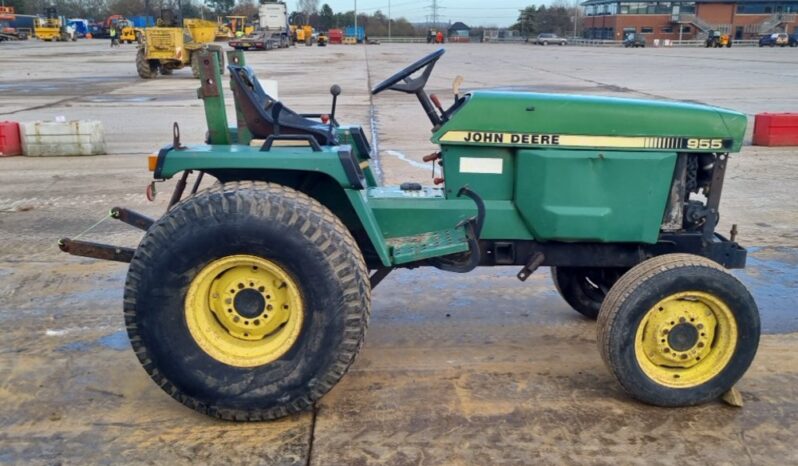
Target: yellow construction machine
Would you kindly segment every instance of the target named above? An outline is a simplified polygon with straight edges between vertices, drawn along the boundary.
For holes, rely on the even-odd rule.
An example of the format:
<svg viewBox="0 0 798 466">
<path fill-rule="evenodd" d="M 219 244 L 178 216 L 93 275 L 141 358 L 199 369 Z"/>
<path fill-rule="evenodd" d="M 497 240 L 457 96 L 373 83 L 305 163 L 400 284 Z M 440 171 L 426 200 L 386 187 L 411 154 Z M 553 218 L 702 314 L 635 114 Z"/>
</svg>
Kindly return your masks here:
<svg viewBox="0 0 798 466">
<path fill-rule="evenodd" d="M 62 20 L 62 18 L 58 16 L 54 7 L 50 7 L 46 9 L 46 18 L 36 18 L 34 21 L 34 37 L 44 41 L 67 41 L 73 38 L 66 30 L 66 26 Z"/>
<path fill-rule="evenodd" d="M 169 75 L 175 70 L 190 66 L 194 77 L 199 77 L 200 66 L 198 56 L 198 52 L 202 50 L 210 50 L 215 51 L 218 57 L 222 75 L 224 68 L 224 54 L 221 46 L 209 44 L 215 40 L 216 23 L 204 20 L 188 19 L 183 21 L 184 27 L 175 26 L 178 22 L 171 20 L 171 16 L 165 16 L 162 12 L 162 18 L 157 22 L 160 26 L 144 29 L 144 41 L 137 51 L 136 62 L 137 71 L 140 77 L 146 79 L 156 78 L 158 74 Z"/>
<path fill-rule="evenodd" d="M 248 17 L 244 16 L 226 16 L 227 23 L 223 22 L 221 16 L 217 20 L 216 40 L 227 40 L 249 35 L 253 33 L 255 28 L 250 24 L 248 24 Z"/>
<path fill-rule="evenodd" d="M 305 43 L 306 47 L 312 45 L 312 41 L 313 27 L 309 25 L 300 26 L 294 25 L 290 25 L 290 29 L 291 35 L 294 40 L 294 44 L 299 43 Z"/>
</svg>

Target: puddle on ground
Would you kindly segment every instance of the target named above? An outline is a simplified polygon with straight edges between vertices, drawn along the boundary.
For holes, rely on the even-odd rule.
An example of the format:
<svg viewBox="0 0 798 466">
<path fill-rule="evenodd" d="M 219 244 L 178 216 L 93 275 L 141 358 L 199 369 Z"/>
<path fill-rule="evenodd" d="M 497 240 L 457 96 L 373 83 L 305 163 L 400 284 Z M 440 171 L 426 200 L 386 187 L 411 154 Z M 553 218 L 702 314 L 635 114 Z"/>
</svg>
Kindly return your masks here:
<svg viewBox="0 0 798 466">
<path fill-rule="evenodd" d="M 119 351 L 127 351 L 130 347 L 128 337 L 125 330 L 121 330 L 94 340 L 86 341 L 77 341 L 68 343 L 58 348 L 58 351 L 67 352 L 85 352 L 97 348 L 107 348 Z"/>
<path fill-rule="evenodd" d="M 792 248 L 749 248 L 749 252 L 746 269 L 733 272 L 749 289 L 759 306 L 763 333 L 789 333 L 798 331 L 798 313 L 794 304 L 795 291 L 798 287 L 798 249 Z"/>
</svg>

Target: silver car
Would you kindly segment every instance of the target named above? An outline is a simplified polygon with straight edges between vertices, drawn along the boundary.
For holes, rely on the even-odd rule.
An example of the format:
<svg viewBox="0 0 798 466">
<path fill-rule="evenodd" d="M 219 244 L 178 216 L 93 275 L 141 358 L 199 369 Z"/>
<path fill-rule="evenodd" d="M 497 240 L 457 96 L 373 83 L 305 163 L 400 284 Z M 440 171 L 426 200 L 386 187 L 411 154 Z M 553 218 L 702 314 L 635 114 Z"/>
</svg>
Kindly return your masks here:
<svg viewBox="0 0 798 466">
<path fill-rule="evenodd" d="M 537 36 L 534 42 L 539 45 L 543 45 L 556 44 L 561 46 L 563 45 L 567 45 L 567 39 L 560 37 L 555 34 L 551 33 L 542 33 Z"/>
</svg>

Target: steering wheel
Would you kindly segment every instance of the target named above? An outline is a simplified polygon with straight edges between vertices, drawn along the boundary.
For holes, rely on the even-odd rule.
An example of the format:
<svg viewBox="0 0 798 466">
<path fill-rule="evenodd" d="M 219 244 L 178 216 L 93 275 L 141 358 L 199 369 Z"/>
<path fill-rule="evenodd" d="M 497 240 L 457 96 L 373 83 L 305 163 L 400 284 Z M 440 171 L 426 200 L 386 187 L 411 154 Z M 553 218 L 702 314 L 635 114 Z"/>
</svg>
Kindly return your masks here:
<svg viewBox="0 0 798 466">
<path fill-rule="evenodd" d="M 408 85 L 401 85 L 395 89 L 403 92 L 414 93 L 425 84 L 431 72 L 434 65 L 441 56 L 445 53 L 445 49 L 441 48 L 408 66 L 385 80 L 372 89 L 371 93 L 375 95 L 398 84 L 402 81 L 407 81 L 410 76 L 425 66 L 427 67 L 422 77 L 407 83 Z"/>
</svg>

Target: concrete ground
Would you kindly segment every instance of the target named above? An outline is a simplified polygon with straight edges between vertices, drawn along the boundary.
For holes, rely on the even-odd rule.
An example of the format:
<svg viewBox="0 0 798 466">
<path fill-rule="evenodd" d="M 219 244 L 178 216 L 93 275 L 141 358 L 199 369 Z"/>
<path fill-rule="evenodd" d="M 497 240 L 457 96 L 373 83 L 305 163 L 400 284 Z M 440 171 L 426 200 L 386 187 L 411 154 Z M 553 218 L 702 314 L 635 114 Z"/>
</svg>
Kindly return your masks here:
<svg viewBox="0 0 798 466">
<path fill-rule="evenodd" d="M 514 279 L 515 268 L 484 269 L 464 276 L 425 269 L 395 272 L 374 291 L 372 321 L 363 351 L 347 376 L 310 412 L 270 423 L 236 424 L 203 417 L 175 402 L 150 381 L 130 349 L 123 327 L 121 297 L 126 265 L 65 256 L 56 247 L 57 238 L 77 234 L 104 216 L 110 206 L 122 205 L 156 216 L 163 212 L 172 181 L 159 186 L 163 194 L 149 204 L 142 193 L 149 180 L 145 156 L 171 140 L 171 123 L 180 122 L 184 143 L 199 142 L 205 133 L 204 115 L 188 70 L 147 82 L 136 77 L 132 45 L 110 50 L 106 41 L 48 44 L 33 42 L 0 44 L 0 120 L 98 119 L 104 122 L 110 155 L 84 158 L 0 158 L 0 453 L 0 463 L 39 464 L 111 463 L 386 464 L 796 464 L 798 456 L 794 443 L 798 422 L 798 324 L 793 295 L 798 279 L 797 152 L 748 146 L 730 162 L 724 193 L 721 230 L 738 223 L 742 243 L 751 249 L 748 270 L 734 272 L 750 287 L 760 307 L 765 334 L 753 366 L 738 385 L 746 404 L 741 410 L 718 403 L 688 409 L 660 409 L 639 404 L 626 397 L 602 363 L 596 349 L 594 324 L 570 310 L 555 292 L 545 269 L 523 284 Z M 697 101 L 748 112 L 798 110 L 798 61 L 792 49 L 606 49 L 485 44 L 448 45 L 428 87 L 447 101 L 454 76 L 465 76 L 464 89 L 485 87 Z M 430 171 L 420 158 L 431 150 L 428 121 L 412 96 L 388 92 L 371 98 L 367 88 L 433 49 L 427 45 L 404 45 L 312 47 L 247 54 L 261 79 L 277 79 L 281 99 L 297 111 L 325 111 L 329 106 L 329 84 L 341 84 L 339 120 L 361 122 L 375 136 L 384 182 L 429 181 Z M 85 237 L 134 247 L 141 235 L 121 225 L 105 222 Z"/>
</svg>

